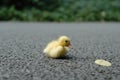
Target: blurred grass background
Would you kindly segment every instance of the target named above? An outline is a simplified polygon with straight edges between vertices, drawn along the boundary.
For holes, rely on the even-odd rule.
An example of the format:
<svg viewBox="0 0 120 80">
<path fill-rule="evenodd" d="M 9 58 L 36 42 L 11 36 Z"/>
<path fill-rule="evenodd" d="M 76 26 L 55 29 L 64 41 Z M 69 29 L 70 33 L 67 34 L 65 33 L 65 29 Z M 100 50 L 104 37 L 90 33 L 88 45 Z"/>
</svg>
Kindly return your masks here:
<svg viewBox="0 0 120 80">
<path fill-rule="evenodd" d="M 1 0 L 0 3 L 0 21 L 44 21 L 42 22 L 46 21 L 53 22 L 53 21 L 60 22 L 73 22 L 90 21 L 120 21 L 120 0 Z"/>
</svg>

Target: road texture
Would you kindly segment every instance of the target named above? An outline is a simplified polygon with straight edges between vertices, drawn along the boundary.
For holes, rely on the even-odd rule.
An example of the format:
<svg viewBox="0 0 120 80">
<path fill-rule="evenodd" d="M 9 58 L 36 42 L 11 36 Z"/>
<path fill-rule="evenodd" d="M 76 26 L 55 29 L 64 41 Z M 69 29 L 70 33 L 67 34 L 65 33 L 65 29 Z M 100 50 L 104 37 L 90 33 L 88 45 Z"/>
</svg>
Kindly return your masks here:
<svg viewBox="0 0 120 80">
<path fill-rule="evenodd" d="M 17 23 L 11 22 L 1 22 L 0 25 L 0 80 L 120 80 L 120 24 L 118 23 L 65 23 L 21 23 L 15 22 Z M 72 41 L 72 45 L 74 46 L 74 49 L 70 50 L 70 51 L 65 58 L 61 59 L 52 59 L 45 56 L 42 51 L 49 41 L 57 38 L 62 35 L 66 35 L 70 37 Z M 99 66 L 93 62 L 97 59 L 104 59 L 112 63 L 112 66 L 108 67 L 103 66 Z"/>
</svg>

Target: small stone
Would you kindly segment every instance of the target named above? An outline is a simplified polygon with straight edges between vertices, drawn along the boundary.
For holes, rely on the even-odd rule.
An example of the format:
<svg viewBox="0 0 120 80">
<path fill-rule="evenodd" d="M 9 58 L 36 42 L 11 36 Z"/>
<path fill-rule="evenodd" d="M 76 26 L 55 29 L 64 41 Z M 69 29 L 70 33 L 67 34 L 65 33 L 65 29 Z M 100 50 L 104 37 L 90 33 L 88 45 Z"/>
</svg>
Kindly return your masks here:
<svg viewBox="0 0 120 80">
<path fill-rule="evenodd" d="M 94 62 L 97 64 L 103 66 L 111 66 L 112 64 L 111 63 L 107 61 L 102 59 L 99 59 Z"/>
</svg>

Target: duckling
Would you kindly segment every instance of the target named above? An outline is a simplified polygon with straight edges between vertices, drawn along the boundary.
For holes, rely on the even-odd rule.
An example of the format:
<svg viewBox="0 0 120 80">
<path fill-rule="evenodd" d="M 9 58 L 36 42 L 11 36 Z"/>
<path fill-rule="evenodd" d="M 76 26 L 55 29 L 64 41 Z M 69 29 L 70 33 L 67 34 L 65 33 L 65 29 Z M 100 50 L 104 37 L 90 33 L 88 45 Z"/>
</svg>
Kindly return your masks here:
<svg viewBox="0 0 120 80">
<path fill-rule="evenodd" d="M 70 41 L 70 40 L 71 39 L 66 36 L 62 36 L 57 39 L 58 40 L 52 41 L 49 43 L 48 44 L 44 50 L 43 49 L 43 53 L 45 53 L 48 57 L 55 58 L 59 58 L 63 57 L 67 54 L 68 50 L 68 48 L 73 48 Z"/>
</svg>

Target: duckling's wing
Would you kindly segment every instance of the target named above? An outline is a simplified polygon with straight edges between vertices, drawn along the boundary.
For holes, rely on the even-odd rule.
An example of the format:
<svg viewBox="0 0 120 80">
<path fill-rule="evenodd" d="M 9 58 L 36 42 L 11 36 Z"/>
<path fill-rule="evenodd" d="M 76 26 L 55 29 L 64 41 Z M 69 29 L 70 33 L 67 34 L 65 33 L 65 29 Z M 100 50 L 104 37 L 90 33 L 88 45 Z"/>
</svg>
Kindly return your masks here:
<svg viewBox="0 0 120 80">
<path fill-rule="evenodd" d="M 63 50 L 63 47 L 61 46 L 59 46 L 51 50 L 51 53 L 55 54 L 54 53 L 56 54 L 59 53 Z"/>
<path fill-rule="evenodd" d="M 48 53 L 49 56 L 53 58 L 57 58 L 61 56 L 62 55 L 63 47 L 61 46 L 59 46 L 55 48 L 50 51 L 50 53 Z"/>
<path fill-rule="evenodd" d="M 43 51 L 44 53 L 48 53 L 52 50 L 50 49 L 53 49 L 57 42 L 56 41 L 52 41 L 49 43 L 48 44 L 44 50 Z"/>
</svg>

